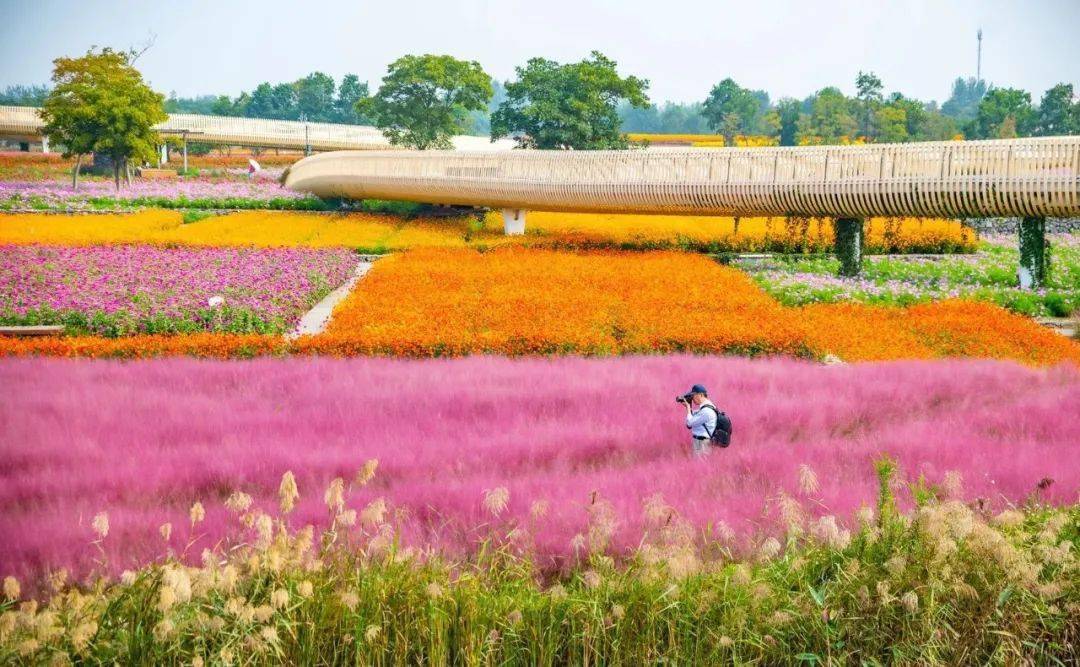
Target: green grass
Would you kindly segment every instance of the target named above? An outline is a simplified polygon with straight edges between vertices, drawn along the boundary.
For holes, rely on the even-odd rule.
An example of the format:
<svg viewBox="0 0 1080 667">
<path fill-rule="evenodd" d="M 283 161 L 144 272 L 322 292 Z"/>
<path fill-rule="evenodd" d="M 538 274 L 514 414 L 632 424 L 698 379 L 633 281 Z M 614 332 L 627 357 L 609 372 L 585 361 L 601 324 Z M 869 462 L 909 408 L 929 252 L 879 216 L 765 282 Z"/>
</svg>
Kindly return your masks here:
<svg viewBox="0 0 1080 667">
<path fill-rule="evenodd" d="M 1015 312 L 1033 316 L 1066 317 L 1080 310 L 1080 234 L 1055 236 L 1051 240 L 1051 269 L 1045 286 L 1038 290 L 1020 290 L 1017 284 L 1018 247 L 1006 241 L 984 242 L 976 255 L 914 260 L 897 257 L 869 257 L 864 260 L 862 276 L 856 280 L 841 281 L 834 279 L 839 267 L 838 260 L 830 257 L 774 257 L 764 261 L 735 261 L 736 265 L 745 270 L 768 292 L 787 305 L 800 305 L 808 303 L 850 301 L 886 305 L 903 305 L 955 297 L 972 298 L 992 302 Z"/>
</svg>

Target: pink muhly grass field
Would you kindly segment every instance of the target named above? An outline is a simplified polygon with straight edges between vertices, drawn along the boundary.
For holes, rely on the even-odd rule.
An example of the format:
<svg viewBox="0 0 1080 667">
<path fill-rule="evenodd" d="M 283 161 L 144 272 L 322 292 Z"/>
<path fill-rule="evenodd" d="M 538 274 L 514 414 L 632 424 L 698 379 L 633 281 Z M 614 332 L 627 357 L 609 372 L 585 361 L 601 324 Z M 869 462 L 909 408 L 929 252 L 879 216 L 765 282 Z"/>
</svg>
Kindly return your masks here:
<svg viewBox="0 0 1080 667">
<path fill-rule="evenodd" d="M 102 545 L 112 572 L 175 551 L 197 556 L 201 549 L 243 529 L 222 504 L 233 489 L 253 494 L 257 506 L 276 515 L 277 488 L 283 472 L 293 470 L 302 496 L 289 524 L 327 523 L 323 491 L 335 475 L 351 480 L 367 458 L 380 460 L 374 482 L 348 495 L 348 506 L 359 509 L 378 496 L 388 500 L 403 541 L 459 551 L 486 535 L 522 525 L 544 558 L 568 556 L 572 537 L 587 530 L 589 498 L 594 491 L 613 505 L 619 526 L 612 548 L 617 553 L 639 543 L 643 499 L 657 493 L 703 532 L 723 521 L 745 540 L 777 528 L 777 495 L 782 491 L 799 500 L 811 516 L 834 512 L 850 525 L 855 509 L 875 502 L 873 461 L 885 452 L 899 460 L 903 478 L 941 484 L 949 470 L 962 474 L 962 498 L 984 498 L 995 508 L 1032 498 L 1060 504 L 1076 502 L 1080 482 L 1080 371 L 1070 365 L 1040 370 L 997 361 L 899 362 L 829 367 L 795 360 L 670 356 L 655 357 L 524 359 L 478 357 L 450 360 L 334 359 L 263 359 L 241 362 L 174 359 L 131 362 L 39 359 L 0 360 L 4 399 L 0 406 L 0 573 L 29 577 L 63 565 L 85 574 L 99 557 L 90 523 L 95 513 L 107 510 L 112 529 Z M 682 409 L 672 399 L 695 382 L 703 382 L 734 421 L 734 444 L 703 461 L 691 460 Z M 484 491 L 506 486 L 510 504 L 496 519 L 483 506 Z M 821 489 L 810 494 L 800 489 L 799 468 L 803 463 L 815 470 Z M 191 530 L 187 511 L 195 500 L 205 504 L 207 520 Z M 546 517 L 530 519 L 530 506 L 539 499 L 550 503 Z M 156 530 L 165 520 L 174 525 L 168 546 Z"/>
</svg>

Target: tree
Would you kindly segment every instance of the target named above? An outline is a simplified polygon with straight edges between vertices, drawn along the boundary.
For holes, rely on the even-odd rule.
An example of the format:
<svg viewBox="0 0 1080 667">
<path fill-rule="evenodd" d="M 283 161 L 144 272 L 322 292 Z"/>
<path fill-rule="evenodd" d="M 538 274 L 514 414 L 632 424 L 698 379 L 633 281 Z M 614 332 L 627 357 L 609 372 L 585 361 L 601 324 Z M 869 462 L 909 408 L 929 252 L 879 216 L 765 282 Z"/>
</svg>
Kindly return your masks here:
<svg viewBox="0 0 1080 667">
<path fill-rule="evenodd" d="M 726 145 L 734 145 L 734 137 L 738 134 L 749 134 L 753 132 L 762 106 L 760 100 L 753 91 L 739 86 L 732 78 L 726 78 L 713 87 L 703 106 L 703 113 L 712 128 L 724 136 Z M 765 102 L 767 107 L 767 95 Z"/>
<path fill-rule="evenodd" d="M 990 88 L 979 104 L 975 118 L 968 127 L 971 135 L 976 138 L 998 138 L 1003 134 L 1017 136 L 1029 136 L 1036 120 L 1035 109 L 1032 107 L 1030 93 L 1021 89 L 1003 88 Z"/>
<path fill-rule="evenodd" d="M 861 134 L 869 139 L 876 138 L 877 131 L 873 123 L 875 113 L 883 100 L 882 90 L 883 86 L 881 79 L 873 73 L 859 71 L 857 76 L 856 83 L 857 92 L 856 97 L 861 103 L 862 118 L 861 127 Z"/>
<path fill-rule="evenodd" d="M 369 121 L 361 116 L 355 109 L 360 100 L 369 96 L 369 90 L 367 82 L 361 82 L 356 74 L 345 74 L 338 88 L 337 97 L 334 102 L 334 122 L 350 124 L 365 124 Z"/>
<path fill-rule="evenodd" d="M 857 129 L 857 123 L 850 111 L 849 101 L 837 87 L 826 87 L 813 96 L 810 106 L 810 113 L 802 119 L 800 125 L 799 140 L 809 143 L 836 144 L 851 137 Z"/>
<path fill-rule="evenodd" d="M 90 152 L 105 154 L 112 160 L 115 186 L 119 190 L 121 168 L 126 175 L 130 160 L 153 160 L 162 141 L 154 126 L 166 119 L 163 95 L 155 92 L 144 83 L 141 75 L 131 64 L 132 54 L 105 48 L 99 53 L 92 49 L 80 58 L 59 58 L 54 60 L 53 89 L 43 104 L 41 114 L 45 124 L 42 132 L 65 147 L 66 155 L 78 155 L 74 178 L 76 185 L 82 156 Z"/>
<path fill-rule="evenodd" d="M 516 135 L 519 146 L 541 148 L 605 149 L 624 148 L 629 144 L 623 134 L 617 105 L 624 101 L 634 108 L 646 107 L 649 103 L 646 91 L 649 81 L 632 76 L 619 77 L 616 62 L 595 51 L 589 57 L 577 63 L 561 64 L 547 59 L 535 58 L 528 61 L 525 67 L 516 68 L 517 80 L 506 85 L 506 98 L 491 117 L 492 140 L 503 136 Z"/>
<path fill-rule="evenodd" d="M 333 78 L 321 72 L 314 72 L 294 82 L 297 113 L 310 121 L 317 122 L 327 122 L 332 119 L 335 102 L 335 83 Z"/>
<path fill-rule="evenodd" d="M 27 106 L 40 107 L 49 93 L 49 86 L 41 85 L 24 86 L 20 85 L 13 85 L 5 88 L 0 94 L 0 105 L 21 106 Z"/>
<path fill-rule="evenodd" d="M 796 145 L 799 121 L 802 115 L 802 104 L 797 100 L 790 98 L 782 98 L 777 102 L 776 109 L 779 126 L 779 145 L 784 146 L 792 146 Z"/>
<path fill-rule="evenodd" d="M 483 109 L 493 93 L 489 77 L 475 61 L 462 61 L 447 55 L 406 55 L 391 64 L 377 94 L 360 100 L 356 106 L 357 113 L 371 117 L 392 145 L 401 145 L 421 150 L 433 148 L 448 148 L 452 146 L 450 139 L 455 133 L 462 132 L 462 121 L 469 111 Z"/>
<path fill-rule="evenodd" d="M 1042 99 L 1039 106 L 1036 133 L 1042 136 L 1069 135 L 1080 133 L 1080 101 L 1074 102 L 1074 90 L 1072 85 L 1061 83 L 1047 90 Z"/>
<path fill-rule="evenodd" d="M 877 128 L 876 139 L 886 143 L 900 143 L 910 140 L 910 135 L 908 129 L 907 109 L 899 104 L 891 103 L 879 107 L 875 115 Z"/>
<path fill-rule="evenodd" d="M 984 80 L 977 80 L 973 77 L 967 78 L 958 77 L 953 84 L 951 97 L 943 104 L 941 109 L 942 113 L 953 118 L 966 121 L 973 119 L 976 114 L 979 103 L 987 91 L 987 86 Z"/>
</svg>

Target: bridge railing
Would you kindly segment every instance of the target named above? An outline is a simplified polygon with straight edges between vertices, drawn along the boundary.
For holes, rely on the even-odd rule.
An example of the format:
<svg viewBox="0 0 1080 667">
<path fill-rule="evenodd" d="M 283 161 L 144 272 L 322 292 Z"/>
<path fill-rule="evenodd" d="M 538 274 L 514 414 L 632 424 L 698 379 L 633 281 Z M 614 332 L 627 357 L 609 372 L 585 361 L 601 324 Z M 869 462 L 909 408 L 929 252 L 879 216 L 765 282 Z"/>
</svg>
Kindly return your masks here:
<svg viewBox="0 0 1080 667">
<path fill-rule="evenodd" d="M 849 217 L 884 216 L 1080 216 L 1080 136 L 1007 140 L 839 146 L 696 149 L 681 151 L 514 151 L 491 153 L 437 151 L 411 152 L 337 152 L 310 157 L 292 166 L 286 182 L 290 187 L 327 197 L 398 199 L 434 203 L 545 210 L 734 215 L 795 215 Z"/>
</svg>

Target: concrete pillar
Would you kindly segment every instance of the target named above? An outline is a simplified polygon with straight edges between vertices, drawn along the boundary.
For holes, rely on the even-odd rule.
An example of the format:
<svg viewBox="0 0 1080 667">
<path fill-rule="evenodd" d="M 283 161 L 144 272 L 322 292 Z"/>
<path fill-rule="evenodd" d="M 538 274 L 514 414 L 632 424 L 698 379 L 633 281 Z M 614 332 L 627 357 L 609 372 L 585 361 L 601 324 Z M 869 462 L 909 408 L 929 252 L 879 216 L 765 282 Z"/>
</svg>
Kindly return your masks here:
<svg viewBox="0 0 1080 667">
<path fill-rule="evenodd" d="M 182 149 L 183 159 L 183 170 L 186 175 L 188 168 L 188 151 L 187 138 L 186 133 L 183 137 L 183 145 Z"/>
<path fill-rule="evenodd" d="M 1018 228 L 1020 259 L 1019 257 L 1018 278 L 1019 286 L 1023 289 L 1034 289 L 1044 285 L 1049 268 L 1049 260 L 1045 235 L 1045 217 L 1023 217 L 1020 222 Z"/>
<path fill-rule="evenodd" d="M 50 151 L 49 140 L 48 136 L 42 135 L 42 153 L 47 155 Z"/>
<path fill-rule="evenodd" d="M 511 209 L 507 208 L 502 210 L 502 214 L 504 222 L 504 231 L 505 235 L 523 235 L 525 231 L 526 210 L 522 209 Z"/>
<path fill-rule="evenodd" d="M 837 218 L 834 224 L 835 252 L 840 262 L 839 276 L 851 277 L 860 275 L 862 264 L 863 224 L 862 218 Z"/>
<path fill-rule="evenodd" d="M 162 143 L 160 150 L 160 155 L 159 166 L 163 165 L 168 163 L 168 148 L 167 144 Z"/>
</svg>

